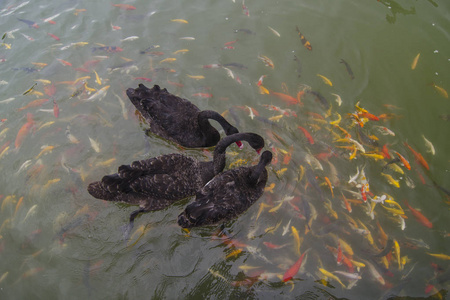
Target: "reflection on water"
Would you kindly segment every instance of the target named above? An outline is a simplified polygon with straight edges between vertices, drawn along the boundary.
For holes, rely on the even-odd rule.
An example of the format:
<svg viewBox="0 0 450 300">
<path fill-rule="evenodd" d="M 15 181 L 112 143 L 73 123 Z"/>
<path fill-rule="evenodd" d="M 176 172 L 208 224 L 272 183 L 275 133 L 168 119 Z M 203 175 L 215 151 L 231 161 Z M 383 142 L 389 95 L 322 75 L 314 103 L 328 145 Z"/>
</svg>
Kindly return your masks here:
<svg viewBox="0 0 450 300">
<path fill-rule="evenodd" d="M 66 1 L 56 6 L 52 3 L 23 1 L 1 7 L 2 41 L 0 48 L 0 163 L 1 172 L 0 209 L 0 294 L 5 298 L 31 298 L 59 295 L 65 298 L 143 297 L 161 298 L 242 297 L 259 299 L 295 297 L 301 299 L 419 297 L 445 298 L 448 290 L 448 212 L 449 198 L 448 151 L 448 73 L 445 67 L 450 49 L 445 36 L 446 14 L 437 9 L 446 4 L 439 1 L 415 2 L 413 7 L 406 1 L 363 3 L 285 3 L 224 1 L 210 5 L 200 2 L 137 1 L 115 6 L 100 2 Z M 162 86 L 202 108 L 217 110 L 242 132 L 261 133 L 274 156 L 264 196 L 242 216 L 223 225 L 183 231 L 176 224 L 177 217 L 191 199 L 181 201 L 164 210 L 139 216 L 129 240 L 122 240 L 121 226 L 127 223 L 133 207 L 93 199 L 86 191 L 87 184 L 115 171 L 121 164 L 169 153 L 182 153 L 200 160 L 211 160 L 211 150 L 186 149 L 144 132 L 146 125 L 141 122 L 124 91 L 141 83 Z M 233 146 L 227 153 L 227 169 L 258 162 L 249 146 L 241 151 Z M 414 56 L 418 58 L 412 71 Z"/>
</svg>

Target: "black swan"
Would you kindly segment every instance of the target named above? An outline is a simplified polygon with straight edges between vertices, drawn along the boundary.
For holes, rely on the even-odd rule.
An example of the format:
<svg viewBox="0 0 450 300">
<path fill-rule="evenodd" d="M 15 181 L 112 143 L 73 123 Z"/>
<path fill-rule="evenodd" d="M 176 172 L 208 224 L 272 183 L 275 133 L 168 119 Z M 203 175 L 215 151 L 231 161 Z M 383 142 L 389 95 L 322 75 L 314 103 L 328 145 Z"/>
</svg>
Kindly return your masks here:
<svg viewBox="0 0 450 300">
<path fill-rule="evenodd" d="M 140 213 L 164 209 L 176 201 L 195 195 L 205 184 L 225 168 L 225 151 L 228 146 L 237 141 L 246 140 L 258 153 L 264 146 L 264 139 L 259 135 L 252 133 L 238 133 L 224 138 L 219 142 L 214 151 L 213 161 L 204 162 L 179 154 L 169 154 L 134 162 L 130 165 L 123 165 L 118 168 L 118 173 L 104 176 L 101 181 L 90 183 L 87 189 L 92 196 L 99 199 L 127 203 L 133 205 L 140 205 L 139 209 L 131 213 L 127 231 L 131 230 L 135 217 Z"/>
<path fill-rule="evenodd" d="M 150 89 L 140 83 L 137 89 L 129 88 L 126 92 L 130 100 L 143 117 L 150 125 L 149 131 L 159 136 L 177 143 L 182 146 L 187 148 L 208 147 L 216 146 L 220 139 L 220 133 L 209 123 L 208 119 L 216 120 L 225 130 L 226 136 L 240 132 L 236 128 L 226 121 L 219 113 L 209 110 L 202 111 L 196 106 L 186 99 L 178 97 L 168 92 L 166 88 L 162 89 L 157 85 Z"/>
<path fill-rule="evenodd" d="M 262 194 L 268 178 L 266 167 L 272 160 L 272 153 L 266 150 L 261 156 L 259 163 L 255 166 L 249 167 L 242 167 L 226 171 L 216 176 L 197 193 L 195 201 L 189 204 L 185 209 L 178 217 L 178 224 L 184 228 L 188 228 L 214 224 L 232 219 L 243 213 L 254 203 L 259 199 Z"/>
</svg>

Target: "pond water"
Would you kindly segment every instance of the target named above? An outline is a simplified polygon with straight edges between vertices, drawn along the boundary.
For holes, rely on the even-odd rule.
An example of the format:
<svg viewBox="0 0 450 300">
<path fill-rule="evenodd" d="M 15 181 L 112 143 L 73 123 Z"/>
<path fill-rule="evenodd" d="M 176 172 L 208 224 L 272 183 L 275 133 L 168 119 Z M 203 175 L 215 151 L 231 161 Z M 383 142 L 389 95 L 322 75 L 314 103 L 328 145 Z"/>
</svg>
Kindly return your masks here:
<svg viewBox="0 0 450 300">
<path fill-rule="evenodd" d="M 445 299 L 449 288 L 449 252 L 450 126 L 449 73 L 450 5 L 448 1 L 269 1 L 130 1 L 119 4 L 105 1 L 1 1 L 0 14 L 2 41 L 0 48 L 0 227 L 0 298 L 5 299 L 130 299 L 140 297 L 156 299 L 221 299 L 226 298 L 275 299 L 384 299 L 402 297 Z M 183 200 L 161 211 L 139 215 L 129 238 L 123 241 L 121 229 L 136 207 L 98 200 L 87 194 L 86 185 L 130 162 L 170 153 L 181 153 L 202 160 L 211 160 L 211 149 L 185 149 L 146 132 L 125 92 L 128 87 L 136 88 L 140 82 L 151 88 L 155 83 L 203 108 L 218 111 L 241 131 L 261 134 L 274 156 L 265 193 L 247 212 L 226 224 L 184 231 L 177 224 L 177 216 L 192 199 Z M 227 169 L 256 163 L 259 159 L 250 147 L 227 149 Z"/>
</svg>

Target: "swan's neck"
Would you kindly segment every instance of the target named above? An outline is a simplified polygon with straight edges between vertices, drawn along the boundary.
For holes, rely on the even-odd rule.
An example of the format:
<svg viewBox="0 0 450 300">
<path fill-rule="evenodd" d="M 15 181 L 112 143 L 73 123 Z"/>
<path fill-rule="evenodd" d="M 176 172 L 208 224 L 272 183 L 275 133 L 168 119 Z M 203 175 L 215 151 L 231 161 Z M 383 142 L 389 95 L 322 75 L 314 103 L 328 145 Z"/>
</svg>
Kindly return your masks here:
<svg viewBox="0 0 450 300">
<path fill-rule="evenodd" d="M 217 121 L 222 127 L 225 131 L 226 134 L 228 135 L 236 132 L 233 132 L 229 131 L 235 128 L 218 113 L 214 111 L 208 110 L 203 110 L 205 111 L 201 111 L 198 115 L 198 121 L 201 128 L 205 127 L 209 125 L 210 126 L 208 119 L 211 119 Z"/>
<path fill-rule="evenodd" d="M 248 181 L 250 185 L 256 185 L 258 182 L 261 175 L 265 169 L 267 162 L 266 162 L 262 160 L 258 163 L 258 165 L 253 168 L 249 177 Z"/>
</svg>

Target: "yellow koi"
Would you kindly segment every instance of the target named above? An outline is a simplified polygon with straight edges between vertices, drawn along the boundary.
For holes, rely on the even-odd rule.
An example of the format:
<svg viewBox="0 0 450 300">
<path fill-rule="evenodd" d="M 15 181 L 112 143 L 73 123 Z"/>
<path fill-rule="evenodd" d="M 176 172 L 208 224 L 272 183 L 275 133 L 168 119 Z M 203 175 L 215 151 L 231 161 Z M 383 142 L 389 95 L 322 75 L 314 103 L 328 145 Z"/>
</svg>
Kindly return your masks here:
<svg viewBox="0 0 450 300">
<path fill-rule="evenodd" d="M 73 83 L 73 85 L 74 85 L 81 81 L 87 80 L 91 78 L 91 76 L 82 76 L 84 77 L 80 77 L 76 79 Z"/>
<path fill-rule="evenodd" d="M 0 154 L 0 160 L 5 154 L 6 156 L 7 151 L 8 152 L 10 148 L 10 146 L 7 146 Z"/>
<path fill-rule="evenodd" d="M 305 173 L 305 169 L 301 164 L 300 166 L 300 171 L 298 181 L 299 182 L 302 180 Z"/>
<path fill-rule="evenodd" d="M 111 159 L 104 161 L 98 162 L 94 165 L 97 167 L 105 167 L 109 166 L 116 161 L 116 158 L 111 158 Z"/>
<path fill-rule="evenodd" d="M 340 122 L 342 117 L 341 116 L 339 113 L 335 112 L 336 115 L 337 113 L 338 119 L 334 121 L 330 121 L 329 124 L 334 125 L 338 125 Z"/>
<path fill-rule="evenodd" d="M 1 277 L 0 278 L 0 283 L 4 281 L 8 275 L 9 274 L 8 270 L 7 272 L 3 273 Z"/>
<path fill-rule="evenodd" d="M 16 202 L 16 196 L 14 195 L 8 195 L 3 201 L 1 205 L 1 209 L 2 213 L 3 211 L 6 206 L 6 205 L 11 203 L 11 204 Z"/>
<path fill-rule="evenodd" d="M 411 68 L 413 71 L 416 67 L 420 56 L 420 53 L 418 53 L 413 60 L 411 66 Z"/>
<path fill-rule="evenodd" d="M 319 268 L 319 271 L 325 276 L 333 279 L 339 283 L 344 288 L 346 288 L 344 284 L 342 282 L 337 276 L 322 268 Z"/>
<path fill-rule="evenodd" d="M 51 152 L 55 147 L 56 146 L 48 146 L 44 147 L 41 151 L 35 158 L 36 159 L 37 159 L 43 155 L 43 154 L 47 152 Z"/>
<path fill-rule="evenodd" d="M 263 86 L 261 85 L 260 84 L 259 89 L 260 94 L 270 94 L 269 90 Z"/>
<path fill-rule="evenodd" d="M 279 122 L 280 119 L 283 118 L 284 115 L 282 113 L 281 115 L 270 117 L 269 120 L 272 121 Z"/>
<path fill-rule="evenodd" d="M 441 254 L 431 253 L 427 252 L 428 255 L 441 259 L 446 260 L 450 260 L 450 256 L 445 254 Z"/>
<path fill-rule="evenodd" d="M 226 259 L 228 259 L 232 257 L 237 257 L 237 255 L 238 255 L 244 250 L 240 249 L 237 249 L 233 251 L 227 255 L 226 254 Z"/>
<path fill-rule="evenodd" d="M 396 180 L 390 175 L 389 174 L 381 173 L 381 175 L 385 177 L 391 185 L 393 185 L 398 188 L 400 188 L 400 184 L 398 180 Z"/>
<path fill-rule="evenodd" d="M 174 22 L 188 24 L 188 21 L 183 19 L 171 19 L 172 22 Z"/>
<path fill-rule="evenodd" d="M 292 234 L 294 238 L 295 245 L 295 249 L 296 253 L 300 256 L 300 244 L 301 242 L 299 234 L 297 230 L 294 226 L 291 226 Z"/>
<path fill-rule="evenodd" d="M 198 80 L 205 79 L 205 76 L 201 75 L 191 75 L 187 74 L 188 77 L 193 79 Z"/>
<path fill-rule="evenodd" d="M 168 58 L 164 59 L 159 62 L 160 64 L 166 62 L 172 62 L 176 61 L 176 58 Z"/>
<path fill-rule="evenodd" d="M 87 84 L 87 82 L 84 83 L 84 88 L 89 92 L 96 92 L 96 89 L 88 87 Z"/>
<path fill-rule="evenodd" d="M 258 220 L 259 217 L 264 208 L 267 207 L 267 208 L 272 206 L 269 205 L 264 203 L 261 203 L 257 214 L 256 220 Z"/>
<path fill-rule="evenodd" d="M 185 53 L 189 51 L 188 49 L 181 49 L 179 50 L 178 50 L 172 53 L 173 54 L 175 55 L 181 53 Z"/>
<path fill-rule="evenodd" d="M 140 227 L 136 229 L 136 230 L 131 236 L 127 243 L 127 247 L 132 247 L 136 245 L 137 243 L 145 234 L 150 228 L 150 226 L 146 225 L 141 225 Z M 133 242 L 131 244 L 131 241 L 135 241 Z"/>
<path fill-rule="evenodd" d="M 47 63 L 44 63 L 32 62 L 32 64 L 40 68 L 45 68 L 43 67 L 47 66 Z"/>
<path fill-rule="evenodd" d="M 448 98 L 448 94 L 446 90 L 443 88 L 439 86 L 434 83 L 430 84 L 437 90 L 439 94 L 442 94 L 440 95 L 446 98 Z"/>
<path fill-rule="evenodd" d="M 400 271 L 401 269 L 401 263 L 400 248 L 399 244 L 394 238 L 394 250 L 396 258 L 398 262 L 398 267 Z"/>
<path fill-rule="evenodd" d="M 36 79 L 35 81 L 41 82 L 42 83 L 48 85 L 52 83 L 50 80 L 44 79 Z"/>
<path fill-rule="evenodd" d="M 330 86 L 332 86 L 332 82 L 326 77 L 320 74 L 317 74 L 317 76 L 319 76 L 324 82 L 326 84 Z"/>
<path fill-rule="evenodd" d="M 96 78 L 96 82 L 99 86 L 100 85 L 102 84 L 101 79 L 96 71 L 94 69 L 94 71 Z"/>
<path fill-rule="evenodd" d="M 273 193 L 273 190 L 275 186 L 275 183 L 271 183 L 270 185 L 264 188 L 264 191 L 267 192 Z"/>
<path fill-rule="evenodd" d="M 376 153 L 360 153 L 364 156 L 374 159 L 376 161 L 385 159 L 384 158 L 384 156 Z"/>
<path fill-rule="evenodd" d="M 388 167 L 390 169 L 394 171 L 403 175 L 404 173 L 403 169 L 395 163 L 391 163 L 393 164 L 389 164 Z"/>
<path fill-rule="evenodd" d="M 275 172 L 277 176 L 282 176 L 287 170 L 287 168 L 283 168 Z"/>
</svg>

